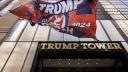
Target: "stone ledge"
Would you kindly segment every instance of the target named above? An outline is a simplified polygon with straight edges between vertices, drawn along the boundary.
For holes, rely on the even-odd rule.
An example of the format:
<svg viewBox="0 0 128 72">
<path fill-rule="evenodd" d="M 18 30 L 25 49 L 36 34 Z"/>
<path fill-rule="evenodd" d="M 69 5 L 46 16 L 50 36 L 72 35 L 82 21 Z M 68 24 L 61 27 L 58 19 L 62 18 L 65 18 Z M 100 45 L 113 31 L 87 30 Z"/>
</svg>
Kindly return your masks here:
<svg viewBox="0 0 128 72">
<path fill-rule="evenodd" d="M 4 8 L 11 2 L 14 0 L 7 0 L 1 3 L 0 4 L 0 11 Z"/>
</svg>

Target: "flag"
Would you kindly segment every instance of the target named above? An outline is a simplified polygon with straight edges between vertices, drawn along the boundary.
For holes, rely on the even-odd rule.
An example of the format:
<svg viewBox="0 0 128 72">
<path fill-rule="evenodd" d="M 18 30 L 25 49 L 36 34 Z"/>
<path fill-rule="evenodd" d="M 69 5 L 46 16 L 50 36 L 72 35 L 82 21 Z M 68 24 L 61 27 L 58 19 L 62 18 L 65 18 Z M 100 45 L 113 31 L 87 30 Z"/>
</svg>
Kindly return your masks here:
<svg viewBox="0 0 128 72">
<path fill-rule="evenodd" d="M 65 33 L 78 37 L 82 38 L 83 37 L 94 38 L 96 33 L 96 0 L 64 0 L 53 2 L 50 3 L 50 1 L 48 2 L 43 1 L 40 3 L 39 1 L 33 0 L 16 8 L 12 10 L 11 11 L 11 12 L 20 18 L 27 19 L 33 24 L 31 25 L 38 24 L 43 26 L 48 25 L 56 29 L 57 31 Z"/>
<path fill-rule="evenodd" d="M 39 19 L 41 16 L 47 16 L 47 14 L 41 13 L 38 8 L 39 8 L 38 5 L 38 3 L 37 2 L 33 0 L 34 1 L 31 1 L 20 6 L 12 10 L 10 10 L 10 14 L 11 13 L 19 17 L 20 18 L 27 19 L 34 23 L 36 23 Z"/>
</svg>

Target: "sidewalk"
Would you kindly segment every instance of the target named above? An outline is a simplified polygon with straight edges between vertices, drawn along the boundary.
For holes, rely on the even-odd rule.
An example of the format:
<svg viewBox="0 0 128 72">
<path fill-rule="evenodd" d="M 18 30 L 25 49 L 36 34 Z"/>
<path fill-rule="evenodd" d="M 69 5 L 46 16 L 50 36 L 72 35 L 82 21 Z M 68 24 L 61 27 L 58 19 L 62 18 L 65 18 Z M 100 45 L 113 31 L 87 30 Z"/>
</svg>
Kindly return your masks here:
<svg viewBox="0 0 128 72">
<path fill-rule="evenodd" d="M 0 17 L 0 28 L 10 28 L 7 30 L 11 30 L 10 29 L 15 23 L 18 18 L 19 17 L 17 17 L 14 15 L 10 13 L 8 13 L 2 17 Z M 12 7 L 15 8 L 24 3 L 29 2 L 26 0 L 20 0 Z M 8 31 L 4 33 L 3 32 L 1 33 L 0 31 L 0 42 L 2 40 Z M 13 0 L 11 0 L 11 1 L 12 1 Z"/>
</svg>

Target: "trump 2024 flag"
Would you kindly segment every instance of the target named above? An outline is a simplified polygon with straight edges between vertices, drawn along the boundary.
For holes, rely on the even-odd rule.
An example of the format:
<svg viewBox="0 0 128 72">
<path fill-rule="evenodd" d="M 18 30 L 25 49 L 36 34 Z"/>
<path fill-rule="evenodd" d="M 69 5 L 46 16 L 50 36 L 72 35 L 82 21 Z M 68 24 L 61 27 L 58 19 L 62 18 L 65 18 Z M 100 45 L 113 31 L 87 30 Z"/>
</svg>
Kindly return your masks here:
<svg viewBox="0 0 128 72">
<path fill-rule="evenodd" d="M 10 11 L 12 13 L 20 18 L 27 19 L 31 22 L 31 25 L 40 24 L 38 25 L 45 26 L 50 26 L 56 29 L 57 31 L 65 33 L 78 37 L 83 38 L 83 37 L 90 38 L 95 38 L 96 30 L 96 0 L 57 0 L 53 1 L 51 0 L 47 1 L 33 0 L 14 9 Z"/>
</svg>

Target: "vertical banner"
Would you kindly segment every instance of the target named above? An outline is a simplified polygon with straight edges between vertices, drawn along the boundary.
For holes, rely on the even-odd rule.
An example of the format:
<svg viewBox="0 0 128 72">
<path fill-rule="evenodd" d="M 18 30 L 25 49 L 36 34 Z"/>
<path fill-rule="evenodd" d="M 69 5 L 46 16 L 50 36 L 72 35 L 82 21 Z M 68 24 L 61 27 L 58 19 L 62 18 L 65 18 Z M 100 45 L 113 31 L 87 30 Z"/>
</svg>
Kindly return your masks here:
<svg viewBox="0 0 128 72">
<path fill-rule="evenodd" d="M 79 37 L 95 38 L 96 30 L 96 0 L 63 0 L 47 2 L 38 0 L 34 0 L 34 1 L 29 2 L 20 6 L 15 9 L 10 11 L 12 13 L 21 18 L 30 20 L 30 21 L 32 25 L 37 24 L 44 26 L 50 26 L 56 29 L 57 31 L 69 34 L 74 36 Z"/>
</svg>

